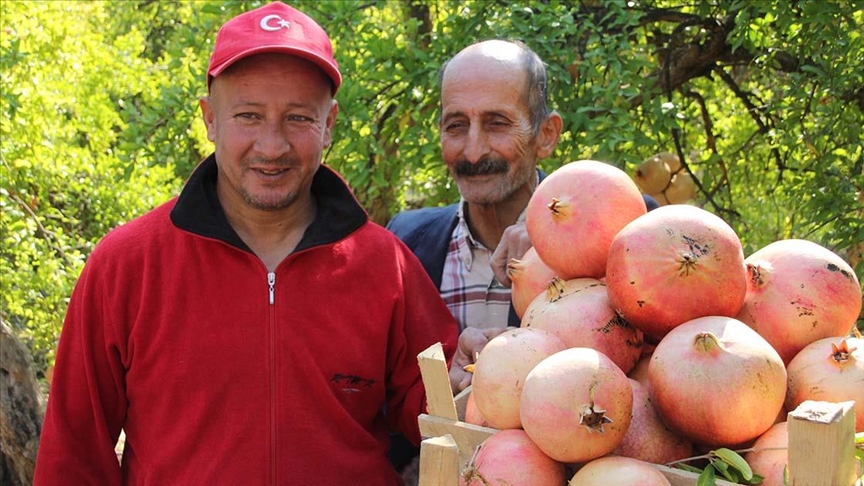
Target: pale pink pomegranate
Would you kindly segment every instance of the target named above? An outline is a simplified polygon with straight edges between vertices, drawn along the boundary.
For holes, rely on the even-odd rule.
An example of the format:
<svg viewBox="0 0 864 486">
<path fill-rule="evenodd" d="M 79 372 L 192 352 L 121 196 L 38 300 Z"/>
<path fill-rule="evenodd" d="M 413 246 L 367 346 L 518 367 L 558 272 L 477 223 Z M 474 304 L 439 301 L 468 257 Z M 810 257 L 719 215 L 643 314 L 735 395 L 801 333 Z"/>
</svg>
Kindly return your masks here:
<svg viewBox="0 0 864 486">
<path fill-rule="evenodd" d="M 540 362 L 528 375 L 523 386 L 520 409 L 522 426 L 531 439 L 550 457 L 565 463 L 583 462 L 608 454 L 620 443 L 629 427 L 632 410 L 633 397 L 627 377 L 610 359 L 598 351 L 588 348 L 571 348 L 552 355 Z"/>
<path fill-rule="evenodd" d="M 856 275 L 848 263 L 831 251 L 813 242 L 799 239 L 789 239 L 774 242 L 753 253 L 745 261 L 748 274 L 747 294 L 742 307 L 736 317 L 756 330 L 775 348 L 787 364 L 807 344 L 826 337 L 841 337 L 848 334 L 858 318 L 862 303 L 862 290 Z"/>
<path fill-rule="evenodd" d="M 511 260 L 507 265 L 507 272 L 511 282 L 511 301 L 516 315 L 521 318 L 529 304 L 539 295 L 546 291 L 548 285 L 556 275 L 539 257 L 536 251 L 532 246 L 519 260 Z"/>
<path fill-rule="evenodd" d="M 659 208 L 633 221 L 617 234 L 610 247 L 606 275 L 606 280 L 611 304 L 627 321 L 657 341 L 677 325 L 698 317 L 715 315 L 732 317 L 738 313 L 743 303 L 747 285 L 742 245 L 734 230 L 720 218 L 705 210 L 690 205 L 672 205 Z"/>
<path fill-rule="evenodd" d="M 488 486 L 492 485 L 523 486 L 539 486 L 543 485 L 556 486 L 563 485 L 566 480 L 564 465 L 547 456 L 535 445 L 524 431 L 519 429 L 511 429 L 497 432 L 482 443 L 472 463 L 462 471 L 459 486 Z"/>
<path fill-rule="evenodd" d="M 628 373 L 628 378 L 635 380 L 647 388 L 645 389 L 650 389 L 650 384 L 648 378 L 648 367 L 650 363 L 651 354 L 653 354 L 653 346 L 651 346 L 651 350 L 647 353 L 643 348 L 643 352 L 636 364 Z"/>
<path fill-rule="evenodd" d="M 664 337 L 654 350 L 648 370 L 652 400 L 659 414 L 670 428 L 696 444 L 715 446 L 738 445 L 754 439 L 766 431 L 774 422 L 784 402 L 787 374 L 781 358 L 768 342 L 745 324 L 733 318 L 716 316 L 709 316 L 691 320 L 675 328 Z"/>
<path fill-rule="evenodd" d="M 606 270 L 606 261 L 610 244 L 615 235 L 627 224 L 647 212 L 645 204 L 638 187 L 625 172 L 609 164 L 590 160 L 581 160 L 566 164 L 553 172 L 538 185 L 526 208 L 526 229 L 538 254 L 545 264 L 564 280 L 583 277 L 601 278 Z"/>
<path fill-rule="evenodd" d="M 493 428 L 501 429 L 520 428 L 520 397 L 526 377 L 533 368 L 545 358 L 566 348 L 565 344 L 552 333 L 541 329 L 525 328 L 508 329 L 508 330 L 491 339 L 481 351 L 476 361 L 472 381 L 472 397 L 479 412 Z"/>
<path fill-rule="evenodd" d="M 465 405 L 464 422 L 485 427 L 491 427 L 490 425 L 482 415 L 477 408 L 473 393 L 469 394 L 469 395 Z"/>
<path fill-rule="evenodd" d="M 550 331 L 561 339 L 568 348 L 577 347 L 589 347 L 601 352 L 611 359 L 626 374 L 632 369 L 641 355 L 643 344 L 643 333 L 632 326 L 614 311 L 609 302 L 606 285 L 597 279 L 589 278 L 582 278 L 565 281 L 555 278 L 549 283 L 547 291 L 537 296 L 527 309 L 521 321 L 521 327 L 528 327 Z"/>
<path fill-rule="evenodd" d="M 591 461 L 584 465 L 569 481 L 568 486 L 628 486 L 632 485 L 647 486 L 672 486 L 664 474 L 651 464 L 636 459 L 619 456 L 606 456 Z"/>
<path fill-rule="evenodd" d="M 694 456 L 692 443 L 671 430 L 663 422 L 652 403 L 647 387 L 635 380 L 630 379 L 630 383 L 633 390 L 633 409 L 630 426 L 623 440 L 612 453 L 616 455 L 629 457 L 656 464 L 663 464 Z"/>
<path fill-rule="evenodd" d="M 763 477 L 762 486 L 786 486 L 784 479 L 784 471 L 788 462 L 788 435 L 786 422 L 782 421 L 775 424 L 764 433 L 758 437 L 752 446 L 753 451 L 746 452 L 743 457 L 754 473 Z"/>
<path fill-rule="evenodd" d="M 864 338 L 824 338 L 805 346 L 791 361 L 787 367 L 788 381 L 786 404 L 787 410 L 793 410 L 806 400 L 836 402 L 855 401 L 855 432 L 864 432 Z"/>
</svg>

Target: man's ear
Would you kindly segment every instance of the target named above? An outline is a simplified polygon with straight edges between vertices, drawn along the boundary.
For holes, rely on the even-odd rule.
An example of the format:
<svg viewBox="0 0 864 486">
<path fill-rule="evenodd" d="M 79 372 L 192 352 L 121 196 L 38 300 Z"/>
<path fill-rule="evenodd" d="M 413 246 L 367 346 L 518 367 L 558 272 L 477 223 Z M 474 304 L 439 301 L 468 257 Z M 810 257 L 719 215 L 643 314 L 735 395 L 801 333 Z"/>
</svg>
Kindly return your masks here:
<svg viewBox="0 0 864 486">
<path fill-rule="evenodd" d="M 552 155 L 557 145 L 563 126 L 563 121 L 560 115 L 556 111 L 552 111 L 543 122 L 540 127 L 537 138 L 537 160 L 546 158 Z"/>
<path fill-rule="evenodd" d="M 202 117 L 207 130 L 207 136 L 210 141 L 215 143 L 215 133 L 216 129 L 215 124 L 215 114 L 211 105 L 211 101 L 209 96 L 202 96 L 199 100 L 199 105 L 202 113 Z"/>
<path fill-rule="evenodd" d="M 330 109 L 327 116 L 325 123 L 325 130 L 323 143 L 324 147 L 330 146 L 332 140 L 331 131 L 334 124 L 339 111 L 338 104 L 336 100 L 332 100 Z"/>
</svg>

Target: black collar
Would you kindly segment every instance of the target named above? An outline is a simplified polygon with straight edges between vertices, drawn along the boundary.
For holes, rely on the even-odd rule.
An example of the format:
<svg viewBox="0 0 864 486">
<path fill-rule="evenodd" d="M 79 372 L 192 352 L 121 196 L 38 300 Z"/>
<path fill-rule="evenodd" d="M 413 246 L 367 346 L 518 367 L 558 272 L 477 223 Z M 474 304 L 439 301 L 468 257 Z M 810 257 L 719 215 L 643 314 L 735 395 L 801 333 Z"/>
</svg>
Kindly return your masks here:
<svg viewBox="0 0 864 486">
<path fill-rule="evenodd" d="M 217 195 L 216 186 L 218 170 L 214 155 L 210 155 L 196 167 L 184 186 L 171 213 L 171 220 L 176 227 L 204 237 L 218 239 L 238 248 L 251 252 L 252 251 L 229 224 Z M 321 165 L 313 178 L 311 190 L 317 205 L 317 217 L 308 228 L 294 252 L 319 245 L 332 243 L 347 236 L 361 227 L 368 221 L 368 216 L 351 192 L 346 183 L 337 173 L 325 165 Z"/>
</svg>

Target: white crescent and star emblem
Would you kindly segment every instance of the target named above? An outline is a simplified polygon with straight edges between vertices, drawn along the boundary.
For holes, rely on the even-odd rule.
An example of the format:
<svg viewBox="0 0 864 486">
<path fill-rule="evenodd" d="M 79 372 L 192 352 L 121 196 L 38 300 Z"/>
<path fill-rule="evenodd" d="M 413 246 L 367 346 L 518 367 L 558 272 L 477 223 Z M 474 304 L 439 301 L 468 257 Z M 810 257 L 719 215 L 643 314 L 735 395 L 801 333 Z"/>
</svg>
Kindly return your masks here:
<svg viewBox="0 0 864 486">
<path fill-rule="evenodd" d="M 259 25 L 263 30 L 272 32 L 277 31 L 283 28 L 287 29 L 290 28 L 290 22 L 281 18 L 279 15 L 272 14 L 266 16 L 262 18 Z M 278 20 L 275 24 L 271 25 L 271 21 Z"/>
</svg>

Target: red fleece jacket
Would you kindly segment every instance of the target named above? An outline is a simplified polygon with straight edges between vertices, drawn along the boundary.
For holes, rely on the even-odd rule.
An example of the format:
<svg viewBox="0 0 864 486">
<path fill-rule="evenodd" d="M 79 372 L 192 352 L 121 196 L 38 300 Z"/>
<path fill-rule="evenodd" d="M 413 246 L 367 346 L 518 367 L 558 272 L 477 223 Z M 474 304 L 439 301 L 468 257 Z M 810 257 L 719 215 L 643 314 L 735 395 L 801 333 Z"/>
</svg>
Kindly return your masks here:
<svg viewBox="0 0 864 486">
<path fill-rule="evenodd" d="M 180 197 L 111 232 L 92 253 L 74 291 L 62 333 L 38 456 L 35 484 L 245 485 L 396 484 L 400 481 L 386 459 L 389 425 L 419 442 L 417 415 L 425 409 L 425 396 L 416 356 L 430 345 L 442 341 L 449 361 L 456 346 L 457 326 L 419 262 L 397 238 L 368 219 L 341 179 L 323 166 L 312 185 L 319 205 L 318 217 L 297 248 L 271 274 L 225 222 L 214 191 L 215 169 L 212 157 L 194 173 Z M 122 428 L 126 433 L 126 446 L 121 469 L 112 449 Z"/>
</svg>

